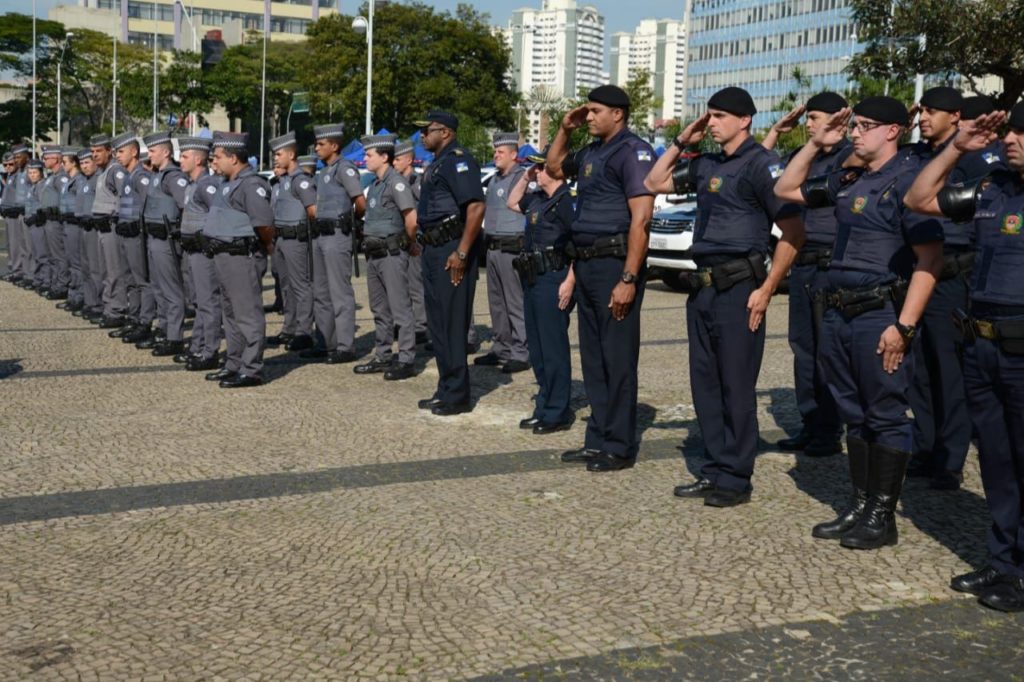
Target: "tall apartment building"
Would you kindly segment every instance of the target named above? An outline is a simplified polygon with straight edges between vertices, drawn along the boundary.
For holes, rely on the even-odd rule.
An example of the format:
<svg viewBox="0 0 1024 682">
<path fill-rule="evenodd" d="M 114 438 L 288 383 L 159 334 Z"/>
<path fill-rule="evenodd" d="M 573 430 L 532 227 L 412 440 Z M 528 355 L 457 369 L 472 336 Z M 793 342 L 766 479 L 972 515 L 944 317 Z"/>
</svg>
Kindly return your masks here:
<svg viewBox="0 0 1024 682">
<path fill-rule="evenodd" d="M 125 42 L 151 47 L 155 38 L 159 49 L 192 49 L 194 27 L 197 45 L 208 30 L 219 29 L 226 32 L 225 38 L 229 43 L 240 42 L 243 33 L 250 30 L 263 30 L 264 22 L 270 27 L 270 40 L 275 41 L 289 41 L 304 40 L 307 26 L 322 15 L 336 11 L 339 0 L 78 0 L 76 5 L 58 6 L 49 11 L 49 17 L 71 27 L 81 27 L 105 32 Z"/>
<path fill-rule="evenodd" d="M 796 66 L 811 81 L 807 94 L 827 89 L 843 93 L 848 87 L 848 76 L 842 72 L 851 56 L 862 49 L 857 43 L 848 0 L 773 0 L 766 2 L 752 2 L 748 0 L 689 0 L 687 17 L 688 54 L 687 71 L 688 78 L 685 118 L 696 118 L 705 109 L 707 99 L 716 91 L 725 86 L 743 87 L 751 93 L 759 112 L 754 121 L 755 128 L 767 127 L 779 114 L 772 109 L 788 92 L 797 90 L 791 74 Z"/>
<path fill-rule="evenodd" d="M 536 86 L 545 86 L 562 97 L 574 99 L 580 88 L 593 88 L 605 82 L 604 55 L 605 20 L 595 7 L 588 5 L 577 6 L 576 0 L 543 0 L 541 9 L 521 8 L 513 11 L 507 29 L 502 31 L 512 51 L 512 78 L 518 91 L 526 95 Z"/>
<path fill-rule="evenodd" d="M 685 20 L 660 19 L 644 19 L 633 33 L 620 32 L 613 35 L 610 53 L 610 81 L 623 87 L 635 74 L 645 71 L 650 74 L 650 83 L 656 97 L 661 100 L 661 107 L 652 113 L 654 118 L 667 119 L 679 118 L 685 107 L 686 77 L 686 39 Z"/>
</svg>

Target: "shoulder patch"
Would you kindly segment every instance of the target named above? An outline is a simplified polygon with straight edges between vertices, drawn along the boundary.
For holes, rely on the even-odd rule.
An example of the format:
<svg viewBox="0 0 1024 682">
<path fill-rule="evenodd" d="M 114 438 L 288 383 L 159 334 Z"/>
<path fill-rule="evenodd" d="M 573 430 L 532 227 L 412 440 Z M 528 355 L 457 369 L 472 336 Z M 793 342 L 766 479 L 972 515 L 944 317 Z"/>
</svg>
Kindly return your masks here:
<svg viewBox="0 0 1024 682">
<path fill-rule="evenodd" d="M 463 156 L 464 154 L 463 150 L 459 149 L 456 149 L 452 151 L 455 156 Z"/>
<path fill-rule="evenodd" d="M 350 168 L 346 170 L 346 174 L 351 177 L 355 176 L 357 173 L 356 169 Z"/>
<path fill-rule="evenodd" d="M 302 182 L 301 180 L 300 185 L 299 185 L 301 189 L 307 189 L 310 187 L 310 183 L 308 181 L 304 180 Z"/>
<path fill-rule="evenodd" d="M 148 177 L 142 177 L 140 180 L 143 185 L 148 185 L 150 181 Z"/>
<path fill-rule="evenodd" d="M 116 178 L 120 179 L 124 177 L 124 172 L 122 171 L 117 171 L 116 174 Z"/>
<path fill-rule="evenodd" d="M 770 174 L 773 179 L 778 179 L 783 173 L 785 167 L 781 164 L 771 164 L 768 168 Z"/>
<path fill-rule="evenodd" d="M 212 195 L 216 193 L 216 187 L 213 185 L 208 185 L 206 189 L 207 193 Z"/>
<path fill-rule="evenodd" d="M 652 160 L 652 155 L 650 151 L 645 149 L 641 149 L 636 151 L 637 160 L 643 162 L 648 162 Z"/>
<path fill-rule="evenodd" d="M 395 188 L 398 191 L 403 191 L 407 188 L 406 187 L 403 182 L 400 182 L 396 183 Z"/>
<path fill-rule="evenodd" d="M 469 166 L 467 162 L 458 162 L 456 165 L 456 171 L 460 173 L 466 172 L 469 170 Z"/>
<path fill-rule="evenodd" d="M 188 181 L 183 176 L 176 181 L 176 184 L 180 187 L 186 187 L 188 183 Z"/>
<path fill-rule="evenodd" d="M 256 192 L 259 196 L 264 197 L 268 196 L 266 190 L 262 187 L 256 187 Z"/>
</svg>

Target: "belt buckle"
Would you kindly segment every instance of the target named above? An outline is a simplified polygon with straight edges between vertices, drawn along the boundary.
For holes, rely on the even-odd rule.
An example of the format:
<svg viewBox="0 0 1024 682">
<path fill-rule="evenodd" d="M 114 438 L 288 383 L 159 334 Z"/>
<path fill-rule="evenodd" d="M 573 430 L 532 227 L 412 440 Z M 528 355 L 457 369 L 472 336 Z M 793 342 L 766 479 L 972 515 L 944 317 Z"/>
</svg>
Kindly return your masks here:
<svg viewBox="0 0 1024 682">
<path fill-rule="evenodd" d="M 711 287 L 713 284 L 713 280 L 711 271 L 707 269 L 699 269 L 696 273 L 700 286 L 704 288 Z"/>
<path fill-rule="evenodd" d="M 997 337 L 995 325 L 991 322 L 986 320 L 975 320 L 975 328 L 979 336 L 988 340 L 996 340 Z"/>
</svg>

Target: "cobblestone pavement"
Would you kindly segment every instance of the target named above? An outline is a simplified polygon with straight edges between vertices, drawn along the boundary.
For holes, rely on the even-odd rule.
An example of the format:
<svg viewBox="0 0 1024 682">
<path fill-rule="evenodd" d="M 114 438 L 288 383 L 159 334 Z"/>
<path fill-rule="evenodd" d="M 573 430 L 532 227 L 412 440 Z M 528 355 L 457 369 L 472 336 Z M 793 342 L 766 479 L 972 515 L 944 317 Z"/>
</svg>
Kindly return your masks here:
<svg viewBox="0 0 1024 682">
<path fill-rule="evenodd" d="M 727 511 L 672 498 L 671 490 L 699 460 L 701 447 L 688 388 L 683 296 L 652 283 L 645 300 L 640 385 L 643 444 L 636 469 L 597 476 L 557 461 L 560 450 L 580 445 L 587 409 L 577 380 L 578 420 L 572 431 L 541 437 L 517 429 L 535 389 L 529 372 L 508 377 L 490 368 L 471 369 L 476 410 L 445 419 L 415 409 L 415 401 L 432 394 L 437 370 L 423 358 L 417 378 L 397 384 L 352 374 L 350 366 L 302 365 L 277 349 L 268 353 L 268 384 L 255 390 L 223 391 L 163 360 L 132 349 L 27 291 L 0 282 L 0 679 L 435 679 L 498 676 L 613 678 L 628 676 L 738 678 L 762 670 L 777 676 L 876 677 L 867 663 L 837 668 L 822 655 L 831 650 L 869 661 L 857 638 L 885 647 L 905 672 L 957 673 L 976 643 L 994 656 L 984 677 L 1020 675 L 1019 619 L 991 614 L 947 590 L 949 577 L 984 560 L 985 509 L 973 454 L 963 491 L 942 494 L 911 482 L 902 505 L 900 545 L 875 552 L 855 553 L 811 538 L 808 530 L 846 497 L 843 457 L 818 460 L 771 451 L 769 444 L 798 425 L 785 332 L 786 301 L 778 297 L 769 313 L 768 341 L 758 395 L 764 454 L 759 458 L 753 503 Z M 372 331 L 364 279 L 356 279 L 360 349 L 370 352 Z M 481 281 L 475 321 L 487 336 L 486 295 Z M 905 651 L 900 633 L 935 634 Z M 736 660 L 742 642 L 749 642 L 750 655 Z M 270 315 L 270 334 L 280 327 L 281 316 Z"/>
</svg>

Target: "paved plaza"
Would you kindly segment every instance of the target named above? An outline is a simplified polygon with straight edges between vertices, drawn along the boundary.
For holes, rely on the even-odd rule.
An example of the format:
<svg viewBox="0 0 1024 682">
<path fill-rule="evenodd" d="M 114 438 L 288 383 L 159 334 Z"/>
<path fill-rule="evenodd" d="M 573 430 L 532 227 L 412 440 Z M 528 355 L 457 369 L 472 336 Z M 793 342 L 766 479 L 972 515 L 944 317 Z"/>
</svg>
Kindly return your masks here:
<svg viewBox="0 0 1024 682">
<path fill-rule="evenodd" d="M 416 400 L 431 396 L 438 374 L 424 356 L 416 378 L 398 383 L 352 374 L 351 365 L 302 364 L 281 350 L 269 350 L 264 387 L 227 392 L 169 362 L 123 344 L 30 292 L 0 284 L 0 679 L 516 679 L 906 679 L 944 675 L 962 679 L 1019 679 L 1024 675 L 1023 618 L 990 612 L 946 587 L 951 576 L 984 563 L 987 516 L 973 451 L 960 492 L 935 492 L 919 481 L 908 482 L 899 514 L 900 544 L 874 552 L 854 552 L 810 537 L 810 528 L 846 499 L 845 458 L 814 459 L 773 451 L 771 443 L 797 427 L 784 296 L 773 302 L 758 396 L 762 443 L 752 504 L 722 511 L 672 497 L 672 490 L 700 461 L 702 447 L 690 396 L 683 296 L 652 282 L 644 303 L 639 398 L 643 441 L 636 469 L 595 475 L 558 461 L 560 451 L 581 445 L 587 406 L 574 356 L 576 423 L 571 431 L 541 437 L 519 429 L 535 388 L 530 372 L 507 376 L 491 368 L 471 368 L 475 410 L 447 419 L 416 409 Z M 370 352 L 373 326 L 363 279 L 356 279 L 359 350 Z M 476 296 L 476 325 L 489 337 L 484 279 Z M 269 315 L 268 334 L 280 329 L 282 317 Z"/>
</svg>

